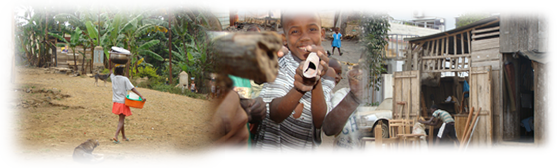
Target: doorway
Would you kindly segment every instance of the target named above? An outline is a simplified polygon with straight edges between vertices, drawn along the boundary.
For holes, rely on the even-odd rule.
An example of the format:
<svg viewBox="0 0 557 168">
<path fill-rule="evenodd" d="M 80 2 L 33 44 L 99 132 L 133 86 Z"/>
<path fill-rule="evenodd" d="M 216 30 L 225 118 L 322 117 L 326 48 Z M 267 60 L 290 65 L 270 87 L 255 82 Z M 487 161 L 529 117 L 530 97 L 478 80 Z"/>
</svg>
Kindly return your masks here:
<svg viewBox="0 0 557 168">
<path fill-rule="evenodd" d="M 534 143 L 534 137 L 536 128 L 534 126 L 534 98 L 535 94 L 534 89 L 534 71 L 531 60 L 517 54 L 504 54 L 504 69 L 503 74 L 504 78 L 503 85 L 504 102 L 503 103 L 504 107 L 503 114 L 503 140 L 506 141 L 532 143 Z"/>
</svg>

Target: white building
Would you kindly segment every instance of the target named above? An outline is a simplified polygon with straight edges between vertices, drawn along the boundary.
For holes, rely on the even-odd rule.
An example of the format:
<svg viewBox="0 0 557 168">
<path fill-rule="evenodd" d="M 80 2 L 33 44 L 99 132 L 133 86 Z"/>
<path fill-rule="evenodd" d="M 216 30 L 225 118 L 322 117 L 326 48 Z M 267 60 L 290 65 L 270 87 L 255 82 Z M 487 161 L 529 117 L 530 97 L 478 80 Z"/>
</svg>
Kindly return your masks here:
<svg viewBox="0 0 557 168">
<path fill-rule="evenodd" d="M 469 10 L 474 8 L 478 8 L 487 7 L 490 3 L 410 3 L 406 4 L 395 5 L 389 14 L 394 20 L 403 21 L 407 24 L 415 24 L 420 26 L 438 29 L 442 31 L 452 30 L 452 29 L 456 28 L 456 23 L 458 19 L 458 15 L 463 13 L 464 11 Z"/>
</svg>

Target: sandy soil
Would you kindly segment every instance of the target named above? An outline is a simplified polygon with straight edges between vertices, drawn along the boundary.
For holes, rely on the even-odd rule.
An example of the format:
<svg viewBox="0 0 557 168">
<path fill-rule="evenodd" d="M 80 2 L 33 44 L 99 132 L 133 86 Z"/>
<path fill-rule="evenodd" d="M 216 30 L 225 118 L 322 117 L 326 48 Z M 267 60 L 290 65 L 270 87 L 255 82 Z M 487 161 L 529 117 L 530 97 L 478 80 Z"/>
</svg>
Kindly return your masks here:
<svg viewBox="0 0 557 168">
<path fill-rule="evenodd" d="M 17 70 L 18 78 L 13 90 L 16 97 L 11 104 L 16 119 L 14 129 L 19 154 L 24 158 L 41 158 L 71 161 L 74 148 L 88 139 L 97 139 L 101 145 L 95 149 L 94 153 L 104 154 L 106 160 L 123 160 L 135 158 L 154 158 L 167 155 L 181 155 L 199 151 L 204 151 L 211 143 L 208 133 L 209 128 L 205 125 L 212 114 L 207 108 L 210 102 L 206 100 L 195 99 L 184 96 L 141 88 L 137 90 L 148 99 L 143 109 L 132 109 L 133 114 L 125 119 L 125 132 L 130 141 L 123 141 L 119 144 L 115 144 L 110 140 L 114 136 L 119 117 L 111 112 L 112 104 L 112 92 L 111 83 L 99 82 L 99 86 L 94 85 L 94 78 L 84 77 L 71 77 L 65 74 L 55 73 L 50 73 L 44 69 L 34 69 L 22 68 Z"/>
</svg>

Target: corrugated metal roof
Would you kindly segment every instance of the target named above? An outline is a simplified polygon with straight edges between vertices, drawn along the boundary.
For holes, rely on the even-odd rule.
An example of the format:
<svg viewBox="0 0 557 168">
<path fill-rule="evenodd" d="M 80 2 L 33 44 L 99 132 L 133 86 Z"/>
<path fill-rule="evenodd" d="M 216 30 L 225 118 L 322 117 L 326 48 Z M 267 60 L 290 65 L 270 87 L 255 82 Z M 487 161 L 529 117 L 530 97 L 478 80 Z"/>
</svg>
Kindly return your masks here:
<svg viewBox="0 0 557 168">
<path fill-rule="evenodd" d="M 415 41 L 419 41 L 432 38 L 438 37 L 445 36 L 449 34 L 455 33 L 478 26 L 494 21 L 500 18 L 498 17 L 500 16 L 492 16 L 487 18 L 486 18 L 470 24 L 458 28 L 443 32 L 426 36 L 421 37 L 409 38 L 405 38 L 404 40 L 411 42 Z"/>
</svg>

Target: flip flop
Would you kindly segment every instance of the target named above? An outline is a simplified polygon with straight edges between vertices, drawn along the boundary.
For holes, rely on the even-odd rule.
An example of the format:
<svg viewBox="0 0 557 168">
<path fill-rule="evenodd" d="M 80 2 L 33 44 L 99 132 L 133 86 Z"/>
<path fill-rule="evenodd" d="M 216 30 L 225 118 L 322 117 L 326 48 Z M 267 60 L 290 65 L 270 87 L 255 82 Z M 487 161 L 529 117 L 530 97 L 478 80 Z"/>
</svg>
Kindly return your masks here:
<svg viewBox="0 0 557 168">
<path fill-rule="evenodd" d="M 119 144 L 121 142 L 116 139 L 117 138 L 112 138 L 113 143 L 115 144 Z"/>
<path fill-rule="evenodd" d="M 125 141 L 129 141 L 129 138 L 125 138 Z"/>
</svg>

